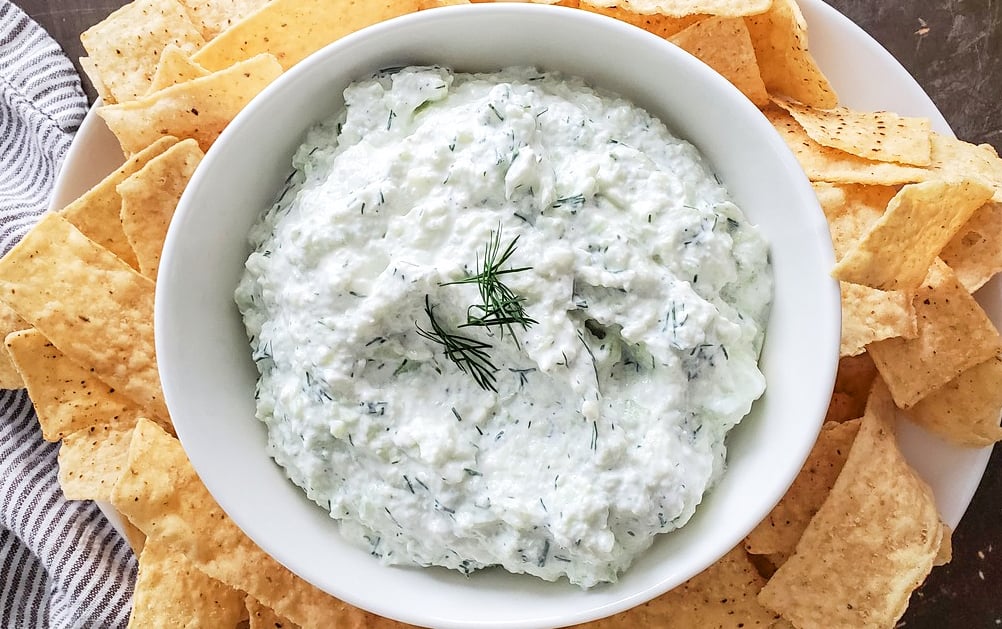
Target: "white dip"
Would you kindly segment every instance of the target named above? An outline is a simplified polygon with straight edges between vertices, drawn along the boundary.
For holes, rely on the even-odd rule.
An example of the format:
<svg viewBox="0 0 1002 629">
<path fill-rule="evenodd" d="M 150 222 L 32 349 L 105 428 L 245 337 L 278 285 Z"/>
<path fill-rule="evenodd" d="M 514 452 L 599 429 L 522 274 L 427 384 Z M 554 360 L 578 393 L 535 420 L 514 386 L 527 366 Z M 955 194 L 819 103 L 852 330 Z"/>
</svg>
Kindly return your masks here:
<svg viewBox="0 0 1002 629">
<path fill-rule="evenodd" d="M 684 525 L 725 467 L 725 434 L 745 415 L 766 386 L 756 363 L 772 293 L 767 248 L 691 145 L 672 136 L 660 121 L 620 98 L 594 91 L 572 77 L 521 68 L 483 75 L 454 74 L 442 68 L 409 68 L 351 85 L 345 92 L 346 112 L 311 131 L 294 158 L 295 171 L 281 197 L 251 232 L 252 253 L 236 295 L 259 369 L 258 418 L 269 426 L 270 453 L 296 484 L 340 522 L 341 532 L 387 563 L 445 566 L 466 572 L 492 565 L 554 581 L 563 575 L 582 588 L 613 580 L 660 534 Z M 497 261 L 514 244 L 497 277 L 526 325 L 459 326 L 485 314 L 477 281 L 455 284 Z M 481 347 L 481 362 L 468 350 L 448 357 L 440 340 L 459 336 Z"/>
</svg>

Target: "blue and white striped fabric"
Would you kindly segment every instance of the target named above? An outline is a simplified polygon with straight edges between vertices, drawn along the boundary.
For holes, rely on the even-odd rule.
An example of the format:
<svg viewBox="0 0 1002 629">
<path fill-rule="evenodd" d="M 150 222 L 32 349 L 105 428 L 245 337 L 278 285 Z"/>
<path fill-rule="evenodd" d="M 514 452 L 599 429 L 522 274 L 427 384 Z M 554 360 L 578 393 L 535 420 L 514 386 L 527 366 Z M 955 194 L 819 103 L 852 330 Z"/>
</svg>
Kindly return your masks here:
<svg viewBox="0 0 1002 629">
<path fill-rule="evenodd" d="M 66 501 L 58 485 L 56 461 L 58 446 L 43 441 L 34 412 L 24 391 L 0 391 L 0 628 L 47 628 L 124 627 L 127 622 L 137 562 L 130 548 L 93 503 Z M 31 226 L 45 210 L 59 164 L 86 112 L 86 102 L 76 71 L 55 42 L 38 25 L 7 0 L 0 0 L 0 252 L 6 252 Z"/>
</svg>

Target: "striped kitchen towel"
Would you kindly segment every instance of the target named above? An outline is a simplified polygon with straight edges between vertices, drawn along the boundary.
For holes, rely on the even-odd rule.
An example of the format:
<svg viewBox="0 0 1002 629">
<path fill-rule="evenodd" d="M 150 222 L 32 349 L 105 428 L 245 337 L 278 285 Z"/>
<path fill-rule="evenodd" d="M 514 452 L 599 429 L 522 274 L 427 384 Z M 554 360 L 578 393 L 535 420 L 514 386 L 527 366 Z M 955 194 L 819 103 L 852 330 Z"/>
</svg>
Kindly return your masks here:
<svg viewBox="0 0 1002 629">
<path fill-rule="evenodd" d="M 0 627 L 14 629 L 41 627 L 76 628 L 126 626 L 137 562 L 130 548 L 93 503 L 66 501 L 58 485 L 56 461 L 58 445 L 44 442 L 29 400 L 24 391 L 0 391 Z M 87 104 L 76 72 L 59 47 L 38 25 L 7 0 L 0 0 L 0 252 L 6 252 L 31 226 L 46 209 L 58 166 L 85 114 Z"/>
</svg>

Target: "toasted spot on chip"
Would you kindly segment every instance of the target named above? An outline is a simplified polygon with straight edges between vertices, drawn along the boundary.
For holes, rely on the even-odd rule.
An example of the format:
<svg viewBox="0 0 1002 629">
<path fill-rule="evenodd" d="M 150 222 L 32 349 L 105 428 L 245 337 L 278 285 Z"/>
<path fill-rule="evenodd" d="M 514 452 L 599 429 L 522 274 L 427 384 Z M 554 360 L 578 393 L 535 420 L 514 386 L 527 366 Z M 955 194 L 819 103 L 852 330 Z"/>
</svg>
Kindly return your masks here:
<svg viewBox="0 0 1002 629">
<path fill-rule="evenodd" d="M 943 531 L 931 489 L 913 471 L 898 448 L 894 432 L 895 408 L 885 386 L 877 381 L 849 455 L 829 494 L 804 531 L 794 553 L 776 572 L 759 593 L 759 601 L 799 627 L 893 627 L 907 607 L 911 592 L 928 576 L 940 548 Z"/>
<path fill-rule="evenodd" d="M 749 34 L 744 21 L 740 18 L 711 17 L 697 22 L 668 39 L 672 42 L 707 64 L 739 89 L 756 105 L 763 105 L 768 102 L 768 95 L 761 77 Z"/>
<path fill-rule="evenodd" d="M 330 43 L 364 27 L 418 10 L 420 3 L 416 0 L 360 0 L 352 2 L 332 2 L 328 0 L 272 0 L 255 12 L 221 33 L 193 56 L 193 60 L 210 70 L 219 70 L 263 53 L 272 54 L 286 70 L 310 54 Z"/>
<path fill-rule="evenodd" d="M 842 333 L 840 347 L 840 356 L 855 356 L 863 353 L 868 345 L 873 342 L 895 337 L 914 338 L 917 334 L 917 321 L 910 294 L 903 291 L 884 291 L 861 285 L 844 282 L 840 282 L 842 311 Z"/>
<path fill-rule="evenodd" d="M 859 429 L 860 422 L 859 418 L 844 422 L 826 422 L 811 452 L 790 488 L 773 510 L 745 539 L 744 547 L 749 553 L 771 555 L 773 563 L 778 567 L 792 554 L 802 534 L 827 497 L 846 461 L 853 441 Z"/>
<path fill-rule="evenodd" d="M 124 232 L 135 254 L 142 274 L 155 280 L 166 233 L 178 202 L 203 153 L 194 139 L 188 139 L 176 144 L 118 185 L 117 190 L 122 200 L 121 221 Z"/>
<path fill-rule="evenodd" d="M 209 73 L 206 69 L 191 61 L 187 53 L 173 45 L 168 45 L 162 52 L 154 75 L 151 81 L 147 94 L 181 83 L 205 76 Z"/>
<path fill-rule="evenodd" d="M 221 509 L 198 478 L 178 440 L 151 421 L 141 419 L 137 423 L 129 451 L 128 465 L 116 484 L 112 494 L 112 504 L 123 513 L 154 542 L 163 543 L 186 555 L 199 570 L 220 581 L 245 592 L 281 615 L 301 625 L 323 627 L 346 626 L 366 626 L 377 618 L 332 597 L 297 577 L 254 544 Z"/>
<path fill-rule="evenodd" d="M 870 160 L 925 166 L 931 164 L 931 124 L 927 118 L 905 117 L 888 111 L 867 112 L 857 111 L 842 107 L 827 109 L 806 106 L 786 98 L 778 98 L 773 101 L 787 111 L 804 129 L 808 136 L 821 145 L 837 149 Z"/>
<path fill-rule="evenodd" d="M 160 53 L 167 45 L 174 45 L 189 55 L 206 43 L 202 34 L 191 21 L 183 6 L 175 0 L 134 0 L 118 9 L 104 20 L 81 34 L 81 42 L 88 53 L 91 64 L 99 76 L 109 102 L 126 102 L 140 97 L 148 91 L 159 60 Z"/>
<path fill-rule="evenodd" d="M 931 393 L 907 410 L 908 417 L 919 425 L 953 443 L 968 447 L 984 447 L 1002 439 L 1002 428 L 999 423 L 1002 418 L 1002 357 L 995 356 L 966 370 L 942 387 Z"/>
<path fill-rule="evenodd" d="M 771 627 L 777 616 L 761 606 L 755 597 L 765 582 L 740 544 L 703 572 L 663 595 L 615 616 L 580 626 L 595 629 L 650 627 L 669 629 L 689 629 L 699 627 Z"/>
<path fill-rule="evenodd" d="M 250 596 L 247 596 L 245 602 L 248 614 L 249 621 L 249 625 L 248 629 L 295 629 L 299 626 L 287 619 L 278 615 L 275 611 L 262 604 Z"/>
<path fill-rule="evenodd" d="M 196 139 L 203 150 L 207 150 L 222 130 L 248 102 L 281 73 L 281 68 L 271 55 L 260 55 L 221 70 L 196 79 L 168 87 L 131 102 L 100 107 L 97 111 L 118 139 L 124 152 L 132 154 L 165 135 Z"/>
<path fill-rule="evenodd" d="M 993 324 L 981 307 L 959 282 L 951 269 L 938 259 L 913 299 L 917 322 L 917 336 L 912 339 L 894 338 L 876 342 L 868 346 L 868 351 L 900 408 L 908 409 L 934 390 L 949 382 L 966 370 L 991 358 L 1002 351 L 1002 340 Z"/>
<path fill-rule="evenodd" d="M 47 214 L 0 262 L 0 298 L 37 329 L 74 362 L 94 369 L 94 374 L 151 414 L 161 418 L 169 417 L 163 400 L 154 352 L 153 323 L 154 284 L 110 252 L 88 239 L 72 225 L 57 214 Z"/>
<path fill-rule="evenodd" d="M 107 176 L 99 183 L 60 211 L 61 215 L 90 239 L 109 250 L 134 268 L 138 268 L 138 263 L 123 231 L 120 219 L 121 198 L 115 189 L 120 182 L 140 169 L 150 160 L 162 153 L 177 142 L 177 137 L 165 136 L 154 141 L 134 154 L 118 169 Z"/>
<path fill-rule="evenodd" d="M 775 0 L 767 12 L 745 18 L 748 26 L 763 80 L 770 94 L 783 95 L 814 107 L 830 108 L 838 105 L 838 97 L 809 51 L 807 24 L 795 0 Z"/>
<path fill-rule="evenodd" d="M 97 425 L 104 425 L 124 429 L 133 427 L 141 409 L 136 404 L 94 375 L 93 370 L 82 366 L 71 360 L 36 329 L 32 328 L 7 335 L 5 345 L 24 382 L 37 415 L 44 439 L 55 442 L 71 433 Z"/>
<path fill-rule="evenodd" d="M 940 257 L 954 270 L 962 284 L 972 293 L 985 284 L 989 279 L 1002 270 L 1002 203 L 992 201 L 977 209 L 940 253 Z"/>
<path fill-rule="evenodd" d="M 131 427 L 122 429 L 105 426 L 92 426 L 65 436 L 61 443 L 58 455 L 58 479 L 66 498 L 73 500 L 96 500 L 109 501 L 113 488 L 127 461 L 129 444 L 133 433 Z"/>
<path fill-rule="evenodd" d="M 833 148 L 822 146 L 809 137 L 800 124 L 795 121 L 789 113 L 778 107 L 768 106 L 763 111 L 794 154 L 810 180 L 817 182 L 870 184 L 887 186 L 924 181 L 933 177 L 929 170 L 914 166 L 868 160 Z"/>
<path fill-rule="evenodd" d="M 146 543 L 139 557 L 139 569 L 133 597 L 133 605 L 129 622 L 129 627 L 188 627 L 193 628 L 236 627 L 244 615 L 244 594 L 212 578 L 200 571 L 187 557 L 160 541 L 153 539 Z"/>
<path fill-rule="evenodd" d="M 970 216 L 992 196 L 992 189 L 978 180 L 969 179 L 958 181 L 946 181 L 934 180 L 905 186 L 891 199 L 885 212 L 835 266 L 832 273 L 838 279 L 883 290 L 912 290 L 920 284 L 939 253 L 968 220 Z"/>
</svg>

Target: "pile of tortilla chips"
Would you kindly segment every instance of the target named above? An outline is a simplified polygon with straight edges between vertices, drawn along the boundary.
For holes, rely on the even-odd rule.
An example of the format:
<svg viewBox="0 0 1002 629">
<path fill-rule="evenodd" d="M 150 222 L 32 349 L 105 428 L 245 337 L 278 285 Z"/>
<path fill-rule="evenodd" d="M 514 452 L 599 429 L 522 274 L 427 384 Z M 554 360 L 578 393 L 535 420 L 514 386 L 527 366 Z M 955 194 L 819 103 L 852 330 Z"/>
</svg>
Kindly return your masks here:
<svg viewBox="0 0 1002 629">
<path fill-rule="evenodd" d="M 784 499 L 746 540 L 700 576 L 643 606 L 594 624 L 598 626 L 718 627 L 893 627 L 929 570 L 950 559 L 949 530 L 941 523 L 929 486 L 912 470 L 898 449 L 893 429 L 898 411 L 947 440 L 965 446 L 984 446 L 1002 438 L 1002 338 L 971 294 L 1002 268 L 1002 161 L 988 146 L 973 146 L 933 132 L 927 120 L 845 109 L 809 52 L 805 22 L 794 0 L 624 0 L 616 7 L 570 1 L 559 3 L 612 16 L 664 37 L 707 62 L 760 106 L 801 162 L 830 223 L 843 293 L 843 356 L 827 420 L 805 466 Z M 270 0 L 135 0 L 83 34 L 87 68 L 104 101 L 98 112 L 119 140 L 127 158 L 121 168 L 61 211 L 49 214 L 0 262 L 0 322 L 7 352 L 0 351 L 0 386 L 28 388 L 46 440 L 60 441 L 60 478 L 68 498 L 105 500 L 122 513 L 141 563 L 131 620 L 132 626 L 276 627 L 387 626 L 396 624 L 339 602 L 299 579 L 255 546 L 220 509 L 195 474 L 173 432 L 158 380 L 152 326 L 155 279 L 165 233 L 180 194 L 205 151 L 238 111 L 280 73 L 320 47 L 365 25 L 456 0 Z"/>
</svg>

